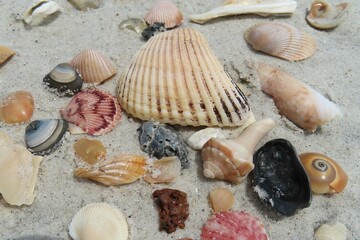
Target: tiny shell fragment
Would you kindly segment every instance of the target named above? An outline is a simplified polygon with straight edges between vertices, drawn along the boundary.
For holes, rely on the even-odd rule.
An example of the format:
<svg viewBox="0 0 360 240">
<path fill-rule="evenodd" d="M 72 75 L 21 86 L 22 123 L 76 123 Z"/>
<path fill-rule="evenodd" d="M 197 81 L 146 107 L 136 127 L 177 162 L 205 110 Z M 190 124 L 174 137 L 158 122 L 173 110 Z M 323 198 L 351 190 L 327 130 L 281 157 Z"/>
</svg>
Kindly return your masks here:
<svg viewBox="0 0 360 240">
<path fill-rule="evenodd" d="M 22 123 L 29 121 L 33 113 L 34 109 L 34 101 L 32 96 L 30 92 L 24 91 L 17 91 L 7 96 L 4 100 L 0 102 L 0 121 L 7 123 L 13 124 Z"/>
<path fill-rule="evenodd" d="M 5 62 L 11 58 L 16 52 L 4 46 L 1 46 L 0 44 L 0 66 Z"/>
<path fill-rule="evenodd" d="M 179 159 L 175 156 L 173 157 L 164 157 L 158 160 L 155 160 L 152 166 L 149 167 L 149 170 L 144 177 L 144 180 L 152 184 L 159 183 L 170 183 L 172 182 L 180 175 L 181 171 L 181 164 Z"/>
<path fill-rule="evenodd" d="M 212 208 L 214 212 L 227 211 L 229 211 L 232 207 L 234 203 L 234 194 L 229 190 L 225 188 L 217 188 L 213 190 L 212 190 L 209 195 Z"/>
<path fill-rule="evenodd" d="M 80 138 L 74 145 L 74 149 L 77 156 L 87 163 L 91 165 L 101 161 L 105 159 L 106 155 L 106 149 L 102 143 L 98 140 L 92 140 L 84 138 Z"/>
</svg>

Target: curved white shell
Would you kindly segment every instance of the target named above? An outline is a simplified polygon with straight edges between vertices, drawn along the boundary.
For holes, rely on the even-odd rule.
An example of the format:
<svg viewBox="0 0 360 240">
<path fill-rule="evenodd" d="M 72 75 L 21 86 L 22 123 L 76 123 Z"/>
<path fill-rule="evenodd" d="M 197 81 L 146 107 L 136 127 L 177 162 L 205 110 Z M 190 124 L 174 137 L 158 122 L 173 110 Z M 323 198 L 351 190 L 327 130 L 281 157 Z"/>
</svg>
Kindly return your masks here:
<svg viewBox="0 0 360 240">
<path fill-rule="evenodd" d="M 222 139 L 227 137 L 225 135 L 222 130 L 223 129 L 217 128 L 206 128 L 196 132 L 189 137 L 186 141 L 189 146 L 196 150 L 200 150 L 206 142 L 212 138 L 218 138 Z"/>
<path fill-rule="evenodd" d="M 44 0 L 42 0 L 37 2 L 30 7 L 26 10 L 23 17 L 26 24 L 35 25 L 41 24 L 46 17 L 60 10 L 59 6 L 56 2 L 52 1 Z"/>
<path fill-rule="evenodd" d="M 112 240 L 127 240 L 129 233 L 127 221 L 121 211 L 114 207 L 106 203 L 92 203 L 85 206 L 79 210 L 73 218 L 70 224 L 69 229 L 69 233 L 71 237 L 75 240 L 97 240 L 101 239 Z"/>
<path fill-rule="evenodd" d="M 317 229 L 314 236 L 315 238 L 315 240 L 346 240 L 347 236 L 347 229 L 345 225 L 341 223 L 337 223 L 331 226 L 327 224 L 324 224 Z"/>
</svg>

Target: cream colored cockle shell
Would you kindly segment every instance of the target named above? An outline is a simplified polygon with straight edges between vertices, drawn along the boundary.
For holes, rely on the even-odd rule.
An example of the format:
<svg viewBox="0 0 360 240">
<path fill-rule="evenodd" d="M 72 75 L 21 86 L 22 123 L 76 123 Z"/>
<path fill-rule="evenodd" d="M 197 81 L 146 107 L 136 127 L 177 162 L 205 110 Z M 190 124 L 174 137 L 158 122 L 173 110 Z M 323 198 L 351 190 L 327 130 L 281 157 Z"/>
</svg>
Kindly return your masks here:
<svg viewBox="0 0 360 240">
<path fill-rule="evenodd" d="M 202 34 L 195 29 L 187 28 L 180 28 L 159 34 L 149 40 L 134 57 L 120 79 L 117 96 L 122 107 L 128 113 L 143 120 L 154 120 L 164 123 L 198 126 L 239 126 L 244 124 L 249 117 L 251 112 L 246 97 L 226 73 L 223 67 L 216 58 Z"/>
<path fill-rule="evenodd" d="M 26 10 L 23 16 L 24 22 L 30 25 L 38 25 L 42 23 L 49 15 L 51 15 L 60 10 L 59 6 L 56 2 L 48 0 L 41 0 L 39 1 L 35 1 L 33 5 Z"/>
<path fill-rule="evenodd" d="M 110 205 L 106 203 L 92 203 L 85 206 L 78 211 L 73 218 L 70 224 L 69 229 L 69 233 L 73 240 L 127 240 L 129 233 L 128 225 L 126 219 L 119 209 Z"/>
<path fill-rule="evenodd" d="M 314 234 L 315 240 L 346 240 L 347 236 L 347 229 L 345 225 L 341 223 L 335 223 L 334 225 L 322 224 L 315 232 L 315 236 Z"/>
<path fill-rule="evenodd" d="M 14 143 L 7 134 L 0 132 L 0 192 L 5 201 L 12 205 L 20 206 L 24 204 L 29 205 L 34 201 L 34 190 L 40 163 L 44 157 L 38 156 L 34 156 L 23 146 Z"/>
</svg>

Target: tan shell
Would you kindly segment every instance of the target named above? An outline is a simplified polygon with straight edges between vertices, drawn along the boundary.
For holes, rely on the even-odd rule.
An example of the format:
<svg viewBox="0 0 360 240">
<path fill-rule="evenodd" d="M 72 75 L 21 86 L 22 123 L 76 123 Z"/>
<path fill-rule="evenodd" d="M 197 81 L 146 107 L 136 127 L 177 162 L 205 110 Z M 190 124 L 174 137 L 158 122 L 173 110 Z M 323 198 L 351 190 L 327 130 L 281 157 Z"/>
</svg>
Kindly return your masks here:
<svg viewBox="0 0 360 240">
<path fill-rule="evenodd" d="M 159 23 L 163 23 L 165 24 L 165 28 L 173 28 L 177 26 L 180 26 L 183 22 L 183 16 L 179 9 L 170 1 L 166 0 L 161 0 L 157 2 L 156 2 L 154 6 L 151 9 L 146 15 L 144 18 L 145 20 L 150 26 L 157 22 Z"/>
<path fill-rule="evenodd" d="M 145 175 L 147 169 L 147 165 L 145 157 L 141 156 L 133 155 L 124 155 L 126 154 L 117 156 L 93 166 L 86 168 L 79 168 L 75 169 L 74 175 L 78 177 L 87 178 L 101 183 L 109 186 L 127 184 L 135 181 Z"/>
<path fill-rule="evenodd" d="M 335 223 L 334 225 L 330 225 L 326 224 L 321 225 L 316 231 L 314 236 L 315 238 L 315 240 L 346 240 L 347 238 L 347 229 L 345 225 L 341 223 Z"/>
<path fill-rule="evenodd" d="M 11 58 L 15 53 L 16 55 L 16 52 L 4 46 L 1 46 L 0 44 L 0 66 L 5 62 Z"/>
<path fill-rule="evenodd" d="M 227 211 L 229 211 L 232 207 L 234 203 L 234 194 L 229 190 L 225 188 L 216 188 L 210 192 L 209 196 L 212 208 L 214 212 Z"/>
<path fill-rule="evenodd" d="M 89 164 L 94 164 L 105 159 L 106 155 L 106 149 L 102 143 L 103 142 L 101 142 L 97 140 L 92 140 L 84 138 L 80 138 L 74 145 L 74 148 L 76 155 L 84 161 Z"/>
<path fill-rule="evenodd" d="M 179 175 L 180 177 L 181 169 L 181 163 L 177 156 L 173 156 L 171 157 L 164 157 L 158 160 L 155 160 L 152 166 L 149 167 L 149 170 L 144 177 L 144 180 L 152 184 L 161 183 L 170 183 L 174 181 Z"/>
<path fill-rule="evenodd" d="M 317 48 L 315 40 L 308 34 L 299 30 L 296 28 L 288 24 L 277 22 L 265 22 L 254 25 L 246 30 L 244 36 L 246 40 L 255 50 L 263 52 L 268 54 L 274 56 L 290 61 L 297 61 L 302 60 L 308 58 L 314 54 Z"/>
<path fill-rule="evenodd" d="M 24 91 L 17 91 L 7 96 L 4 100 L 0 102 L 0 121 L 7 123 L 14 124 L 28 122 L 33 114 L 34 108 L 34 101 L 32 96 L 30 92 Z"/>
<path fill-rule="evenodd" d="M 89 9 L 94 9 L 99 8 L 100 4 L 100 0 L 67 0 L 78 10 L 83 11 L 87 11 Z"/>
<path fill-rule="evenodd" d="M 126 219 L 119 209 L 110 205 L 106 203 L 92 203 L 85 206 L 78 211 L 73 218 L 70 224 L 69 229 L 69 233 L 71 237 L 75 240 L 97 240 L 101 239 L 112 240 L 127 240 L 129 235 L 129 231 L 128 226 Z"/>
<path fill-rule="evenodd" d="M 7 134 L 0 132 L 0 150 L 1 154 L 0 159 L 0 193 L 5 200 L 7 202 L 12 205 L 20 206 L 24 204 L 29 205 L 34 201 L 34 190 L 39 167 L 43 157 L 39 156 L 34 156 L 23 146 L 14 143 Z"/>
<path fill-rule="evenodd" d="M 104 81 L 116 74 L 116 69 L 110 61 L 109 59 L 104 56 L 96 50 L 90 50 L 85 50 L 76 55 L 70 62 L 69 64 L 73 67 L 80 73 L 83 78 L 83 81 L 87 83 L 99 84 Z"/>
<path fill-rule="evenodd" d="M 155 120 L 164 123 L 199 126 L 238 126 L 244 124 L 249 117 L 251 112 L 246 97 L 228 76 L 220 63 L 216 58 L 205 39 L 197 30 L 181 28 L 159 34 L 149 40 L 135 56 L 119 81 L 118 98 L 122 107 L 130 114 L 143 120 Z"/>
</svg>

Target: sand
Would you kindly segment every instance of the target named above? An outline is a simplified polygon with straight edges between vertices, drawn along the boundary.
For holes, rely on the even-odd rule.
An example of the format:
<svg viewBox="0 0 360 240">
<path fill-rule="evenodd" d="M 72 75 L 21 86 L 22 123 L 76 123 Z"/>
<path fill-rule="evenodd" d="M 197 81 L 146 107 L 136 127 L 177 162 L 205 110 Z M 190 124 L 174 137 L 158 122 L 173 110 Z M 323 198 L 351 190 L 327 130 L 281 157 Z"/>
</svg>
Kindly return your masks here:
<svg viewBox="0 0 360 240">
<path fill-rule="evenodd" d="M 177 239 L 185 237 L 200 239 L 200 229 L 212 213 L 208 201 L 208 192 L 216 187 L 226 187 L 235 193 L 234 210 L 244 210 L 258 217 L 264 224 L 271 239 L 312 239 L 314 230 L 324 223 L 344 222 L 348 229 L 348 239 L 360 239 L 359 218 L 360 186 L 359 147 L 360 129 L 359 124 L 360 104 L 360 70 L 358 60 L 360 49 L 360 10 L 358 1 L 350 0 L 352 7 L 349 18 L 337 28 L 331 31 L 319 31 L 309 26 L 304 18 L 311 1 L 298 1 L 296 12 L 290 17 L 272 17 L 266 18 L 250 15 L 221 18 L 202 25 L 189 22 L 188 15 L 205 11 L 221 4 L 220 0 L 214 1 L 195 0 L 191 1 L 175 1 L 186 17 L 182 27 L 193 27 L 203 34 L 227 72 L 236 82 L 251 81 L 241 86 L 247 95 L 256 118 L 272 117 L 278 125 L 259 143 L 258 148 L 273 138 L 285 138 L 292 142 L 299 153 L 312 151 L 326 154 L 336 160 L 348 174 L 349 182 L 344 192 L 336 195 L 313 195 L 311 206 L 290 217 L 281 217 L 261 201 L 253 189 L 252 175 L 239 185 L 218 181 L 212 181 L 203 177 L 201 159 L 198 153 L 190 149 L 191 166 L 171 185 L 150 185 L 143 181 L 116 187 L 107 187 L 90 181 L 78 179 L 73 176 L 76 157 L 73 150 L 73 143 L 83 136 L 67 134 L 63 145 L 51 155 L 45 157 L 41 164 L 35 190 L 36 198 L 30 206 L 15 207 L 8 204 L 0 197 L 0 239 L 69 239 L 68 227 L 73 216 L 81 207 L 94 202 L 106 202 L 119 208 L 127 218 L 130 230 L 130 239 Z M 64 0 L 57 0 L 62 10 L 51 21 L 36 27 L 25 26 L 20 17 L 30 2 L 0 0 L 0 44 L 14 49 L 17 53 L 12 59 L 0 68 L 0 99 L 17 90 L 26 90 L 32 92 L 36 105 L 32 119 L 60 118 L 59 109 L 69 102 L 69 98 L 60 98 L 44 89 L 42 78 L 57 64 L 68 61 L 80 51 L 89 48 L 98 49 L 113 61 L 118 71 L 114 78 L 97 87 L 114 94 L 120 74 L 144 42 L 138 34 L 129 30 L 118 31 L 118 23 L 130 17 L 142 17 L 149 9 L 154 1 L 136 0 L 132 1 L 106 0 L 99 9 L 81 13 Z M 260 91 L 256 73 L 252 66 L 259 62 L 264 62 L 281 68 L 316 89 L 337 104 L 343 113 L 343 118 L 333 120 L 314 133 L 306 133 L 278 114 L 272 100 Z M 254 24 L 266 21 L 277 21 L 291 24 L 306 31 L 316 39 L 319 49 L 311 58 L 298 62 L 289 62 L 253 51 L 243 38 L 243 31 Z M 187 193 L 190 206 L 190 213 L 185 229 L 169 234 L 159 231 L 158 213 L 151 196 L 152 192 L 165 187 L 178 189 Z M 142 122 L 123 113 L 122 120 L 112 132 L 95 138 L 102 141 L 107 148 L 109 157 L 122 153 L 143 154 L 139 147 L 137 129 Z M 24 131 L 27 125 L 10 126 L 0 122 L 1 131 L 8 133 L 16 143 L 24 145 Z M 180 127 L 180 131 L 187 138 L 196 128 Z"/>
</svg>

